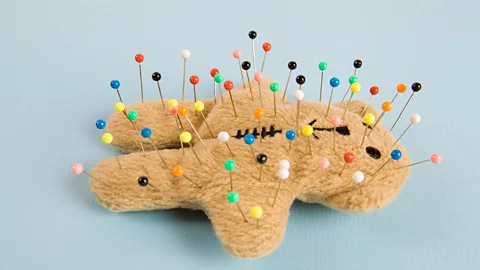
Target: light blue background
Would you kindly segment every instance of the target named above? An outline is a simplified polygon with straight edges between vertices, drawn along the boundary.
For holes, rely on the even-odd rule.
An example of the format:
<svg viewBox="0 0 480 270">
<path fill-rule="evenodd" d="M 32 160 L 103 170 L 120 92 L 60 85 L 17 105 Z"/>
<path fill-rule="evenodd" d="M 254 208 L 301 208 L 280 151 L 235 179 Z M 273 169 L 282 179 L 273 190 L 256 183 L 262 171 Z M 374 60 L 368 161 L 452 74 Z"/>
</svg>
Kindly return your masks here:
<svg viewBox="0 0 480 270">
<path fill-rule="evenodd" d="M 478 119 L 474 118 L 478 109 L 479 32 L 478 1 L 413 0 L 393 1 L 141 1 L 59 1 L 40 1 L 0 0 L 0 106 L 1 110 L 0 269 L 376 269 L 479 269 L 479 203 L 480 181 L 477 171 L 478 143 Z M 197 73 L 200 77 L 199 96 L 210 97 L 211 91 L 210 67 L 218 67 L 226 77 L 239 82 L 238 65 L 232 54 L 233 49 L 241 49 L 250 58 L 248 32 L 251 28 L 257 30 L 257 59 L 259 66 L 262 55 L 260 44 L 268 40 L 274 46 L 268 57 L 265 73 L 285 83 L 288 71 L 285 63 L 295 59 L 299 66 L 297 71 L 308 76 L 304 88 L 307 99 L 317 99 L 319 82 L 318 62 L 324 60 L 329 62 L 327 77 L 335 75 L 343 81 L 334 99 L 340 99 L 355 58 L 361 58 L 365 64 L 359 71 L 359 78 L 365 89 L 357 96 L 365 100 L 368 96 L 368 85 L 380 85 L 381 93 L 373 102 L 378 109 L 382 101 L 393 98 L 396 83 L 422 81 L 424 88 L 413 99 L 395 132 L 397 136 L 408 123 L 408 114 L 419 112 L 424 120 L 401 139 L 415 161 L 425 159 L 438 150 L 445 158 L 441 165 L 426 164 L 414 168 L 411 177 L 395 203 L 386 209 L 367 215 L 339 213 L 320 206 L 297 203 L 293 205 L 286 235 L 282 245 L 270 256 L 257 260 L 244 260 L 233 258 L 221 248 L 204 213 L 184 210 L 143 213 L 112 213 L 98 205 L 90 192 L 86 177 L 70 175 L 70 165 L 81 161 L 88 170 L 99 160 L 112 156 L 110 150 L 102 144 L 93 122 L 109 115 L 117 98 L 108 85 L 111 79 L 119 79 L 124 100 L 128 103 L 139 100 L 138 71 L 132 56 L 141 51 L 146 57 L 143 67 L 146 98 L 155 100 L 159 96 L 149 74 L 157 69 L 163 74 L 162 84 L 166 98 L 180 97 L 182 62 L 179 52 L 186 47 L 192 51 L 187 74 Z M 391 125 L 407 98 L 405 93 L 384 120 L 387 126 Z"/>
</svg>

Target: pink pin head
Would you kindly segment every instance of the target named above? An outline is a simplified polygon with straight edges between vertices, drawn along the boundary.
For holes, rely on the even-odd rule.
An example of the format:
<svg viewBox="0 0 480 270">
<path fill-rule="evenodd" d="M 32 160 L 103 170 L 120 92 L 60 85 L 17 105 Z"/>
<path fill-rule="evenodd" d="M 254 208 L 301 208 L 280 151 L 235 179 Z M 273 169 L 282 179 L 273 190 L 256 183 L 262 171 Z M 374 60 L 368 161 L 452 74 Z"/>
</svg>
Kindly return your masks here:
<svg viewBox="0 0 480 270">
<path fill-rule="evenodd" d="M 330 164 L 328 159 L 326 158 L 320 158 L 318 162 L 318 164 L 319 168 L 323 169 L 327 169 L 328 168 Z"/>
<path fill-rule="evenodd" d="M 168 108 L 168 112 L 170 115 L 175 116 L 178 114 L 178 107 L 176 106 L 172 106 Z"/>
<path fill-rule="evenodd" d="M 440 154 L 436 153 L 435 153 L 431 155 L 430 159 L 433 163 L 438 164 L 441 162 L 442 158 L 442 156 Z"/>
<path fill-rule="evenodd" d="M 82 173 L 83 171 L 83 165 L 79 163 L 77 163 L 72 166 L 72 170 L 73 174 L 76 174 L 77 175 Z"/>
<path fill-rule="evenodd" d="M 242 57 L 242 52 L 239 50 L 234 50 L 233 54 L 234 58 L 237 58 L 238 59 Z"/>
<path fill-rule="evenodd" d="M 260 82 L 263 78 L 263 74 L 260 72 L 256 72 L 254 75 L 254 79 L 256 82 Z"/>
<path fill-rule="evenodd" d="M 335 127 L 338 127 L 340 125 L 341 121 L 341 117 L 337 115 L 332 115 L 330 119 L 331 124 Z"/>
</svg>

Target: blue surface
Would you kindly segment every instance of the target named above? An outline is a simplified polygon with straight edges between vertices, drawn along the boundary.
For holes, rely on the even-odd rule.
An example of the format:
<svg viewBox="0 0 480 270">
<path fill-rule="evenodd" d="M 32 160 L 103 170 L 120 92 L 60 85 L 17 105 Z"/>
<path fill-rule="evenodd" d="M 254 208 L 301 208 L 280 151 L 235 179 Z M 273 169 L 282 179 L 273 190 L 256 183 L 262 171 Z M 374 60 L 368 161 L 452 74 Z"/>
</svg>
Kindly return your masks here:
<svg viewBox="0 0 480 270">
<path fill-rule="evenodd" d="M 0 99 L 2 112 L 1 142 L 0 233 L 0 269 L 370 269 L 480 269 L 478 250 L 480 221 L 479 210 L 480 182 L 476 159 L 478 150 L 477 101 L 480 96 L 477 83 L 479 58 L 478 47 L 479 1 L 406 0 L 402 1 L 281 1 L 181 1 L 38 1 L 2 0 L 0 4 Z M 423 83 L 423 90 L 415 96 L 395 132 L 397 136 L 408 123 L 408 114 L 420 113 L 423 121 L 412 128 L 402 140 L 414 160 L 426 159 L 435 151 L 442 153 L 445 159 L 441 165 L 425 164 L 414 168 L 410 179 L 396 202 L 386 209 L 367 215 L 339 213 L 320 206 L 297 203 L 293 205 L 286 235 L 282 245 L 270 256 L 254 261 L 233 258 L 222 249 L 213 232 L 210 223 L 203 213 L 183 210 L 143 213 L 110 213 L 96 203 L 84 176 L 77 177 L 70 173 L 71 164 L 81 161 L 88 170 L 97 161 L 111 156 L 110 149 L 101 143 L 95 120 L 108 118 L 118 97 L 109 84 L 112 79 L 120 79 L 122 97 L 127 104 L 139 100 L 138 67 L 133 57 L 137 53 L 144 53 L 144 84 L 146 99 L 158 98 L 156 86 L 149 76 L 154 71 L 160 71 L 166 99 L 180 96 L 182 69 L 181 50 L 187 48 L 192 52 L 187 73 L 196 73 L 202 79 L 197 88 L 200 97 L 208 97 L 212 91 L 208 71 L 215 66 L 229 79 L 239 82 L 238 65 L 232 55 L 233 49 L 242 49 L 245 59 L 250 58 L 248 32 L 251 28 L 257 31 L 257 66 L 261 64 L 262 54 L 260 44 L 267 40 L 272 43 L 264 73 L 285 84 L 288 60 L 297 60 L 298 67 L 294 74 L 305 73 L 307 81 L 303 88 L 307 99 L 318 100 L 319 75 L 318 62 L 327 61 L 326 79 L 336 76 L 345 83 L 353 71 L 352 62 L 356 57 L 364 60 L 357 76 L 365 88 L 355 96 L 368 99 L 367 85 L 378 84 L 382 92 L 372 101 L 377 108 L 394 94 L 396 84 L 402 82 L 408 85 L 417 80 Z M 382 119 L 388 125 L 392 124 L 408 95 L 401 95 L 393 111 Z M 343 83 L 333 99 L 340 100 L 347 85 Z"/>
</svg>

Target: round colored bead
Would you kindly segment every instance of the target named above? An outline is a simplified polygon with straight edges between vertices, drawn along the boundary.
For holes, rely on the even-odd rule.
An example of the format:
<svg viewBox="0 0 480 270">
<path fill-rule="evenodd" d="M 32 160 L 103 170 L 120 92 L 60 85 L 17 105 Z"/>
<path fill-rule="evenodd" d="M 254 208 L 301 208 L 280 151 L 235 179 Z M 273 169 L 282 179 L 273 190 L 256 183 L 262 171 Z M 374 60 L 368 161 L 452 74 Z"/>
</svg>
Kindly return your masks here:
<svg viewBox="0 0 480 270">
<path fill-rule="evenodd" d="M 192 75 L 189 79 L 189 80 L 191 84 L 195 85 L 199 83 L 199 77 L 196 75 Z"/>
<path fill-rule="evenodd" d="M 344 161 L 347 163 L 351 163 L 355 160 L 355 156 L 353 152 L 348 152 L 344 153 Z"/>
<path fill-rule="evenodd" d="M 327 62 L 320 62 L 318 66 L 318 68 L 322 71 L 323 71 L 327 70 L 328 66 Z"/>
<path fill-rule="evenodd" d="M 297 63 L 294 61 L 289 61 L 287 65 L 289 69 L 293 71 L 294 70 L 297 68 Z"/>
<path fill-rule="evenodd" d="M 392 150 L 391 154 L 391 158 L 394 160 L 400 160 L 402 156 L 402 152 L 400 150 L 396 149 Z"/>
<path fill-rule="evenodd" d="M 147 186 L 149 181 L 147 177 L 146 176 L 142 176 L 137 179 L 139 180 L 137 180 L 139 185 L 143 187 Z"/>
<path fill-rule="evenodd" d="M 188 59 L 191 55 L 190 51 L 188 50 L 182 50 L 181 55 L 182 58 L 184 59 Z"/>
<path fill-rule="evenodd" d="M 233 171 L 235 169 L 236 165 L 235 161 L 232 159 L 227 159 L 224 163 L 224 168 L 228 171 Z"/>
<path fill-rule="evenodd" d="M 266 52 L 270 51 L 272 46 L 271 45 L 269 42 L 264 42 L 266 43 L 263 43 L 262 47 L 265 52 Z"/>
<path fill-rule="evenodd" d="M 158 72 L 154 72 L 153 71 L 152 76 L 153 81 L 160 81 L 161 79 L 161 74 Z"/>
<path fill-rule="evenodd" d="M 362 67 L 363 62 L 359 59 L 356 59 L 353 63 L 354 68 L 358 69 Z"/>
<path fill-rule="evenodd" d="M 99 129 L 101 130 L 105 128 L 106 127 L 106 123 L 105 121 L 100 119 L 101 120 L 97 120 L 96 122 L 96 126 L 98 130 Z"/>
<path fill-rule="evenodd" d="M 304 92 L 301 90 L 296 90 L 293 94 L 294 98 L 298 101 L 299 101 L 303 100 L 304 96 Z"/>
<path fill-rule="evenodd" d="M 192 139 L 192 134 L 191 136 L 190 132 L 185 131 L 180 134 L 180 140 L 184 143 L 190 143 Z"/>
<path fill-rule="evenodd" d="M 241 67 L 242 65 L 242 69 L 246 71 L 250 69 L 251 65 L 249 61 L 243 61 Z"/>
<path fill-rule="evenodd" d="M 340 83 L 340 80 L 338 78 L 334 77 L 332 78 L 331 78 L 329 82 L 330 84 L 330 86 L 334 87 L 338 87 Z"/>
<path fill-rule="evenodd" d="M 112 80 L 110 83 L 111 88 L 116 89 L 118 89 L 120 86 L 120 82 L 117 80 Z"/>
<path fill-rule="evenodd" d="M 145 138 L 150 138 L 152 134 L 152 132 L 150 128 L 146 127 L 142 129 L 141 132 L 141 136 Z"/>
<path fill-rule="evenodd" d="M 184 168 L 180 165 L 175 165 L 172 172 L 173 172 L 173 175 L 177 177 L 180 177 L 184 175 Z"/>
<path fill-rule="evenodd" d="M 417 92 L 421 90 L 422 88 L 422 87 L 421 83 L 417 82 L 416 82 L 412 84 L 411 89 L 415 92 Z"/>
<path fill-rule="evenodd" d="M 318 164 L 319 168 L 323 169 L 327 169 L 329 167 L 330 163 L 328 159 L 326 158 L 320 158 L 318 162 Z"/>
<path fill-rule="evenodd" d="M 176 106 L 172 106 L 168 108 L 168 111 L 169 115 L 174 116 L 176 116 L 178 113 L 178 107 Z"/>
<path fill-rule="evenodd" d="M 270 89 L 272 92 L 276 92 L 280 89 L 280 85 L 276 82 L 272 82 L 270 85 Z"/>
<path fill-rule="evenodd" d="M 263 78 L 263 74 L 260 72 L 256 72 L 254 75 L 254 79 L 256 82 L 260 82 Z"/>
<path fill-rule="evenodd" d="M 187 108 L 184 106 L 179 106 L 178 109 L 178 114 L 181 116 L 186 116 L 188 113 L 188 108 Z"/>
<path fill-rule="evenodd" d="M 355 75 L 349 77 L 349 82 L 350 84 L 354 84 L 354 83 L 358 82 L 358 80 L 357 76 L 353 76 Z"/>
<path fill-rule="evenodd" d="M 406 92 L 407 88 L 408 87 L 404 84 L 398 84 L 397 87 L 397 92 L 402 93 Z"/>
<path fill-rule="evenodd" d="M 264 111 L 263 109 L 259 107 L 258 109 L 257 107 L 254 111 L 254 115 L 256 119 L 261 119 L 264 115 Z"/>
<path fill-rule="evenodd" d="M 237 59 L 241 58 L 242 54 L 243 53 L 239 50 L 234 50 L 233 54 L 234 58 L 238 58 Z"/>
<path fill-rule="evenodd" d="M 109 133 L 106 133 L 102 135 L 102 139 L 101 137 L 103 143 L 106 144 L 111 144 L 113 140 L 113 136 Z"/>
<path fill-rule="evenodd" d="M 248 145 L 252 145 L 255 141 L 255 136 L 252 134 L 248 134 L 244 136 L 244 142 Z"/>
<path fill-rule="evenodd" d="M 441 162 L 442 158 L 442 156 L 440 154 L 436 153 L 435 153 L 431 155 L 430 159 L 433 163 L 438 164 Z"/>
<path fill-rule="evenodd" d="M 132 110 L 128 112 L 128 118 L 133 121 L 134 121 L 138 119 L 138 113 L 134 110 Z"/>
<path fill-rule="evenodd" d="M 215 68 L 212 68 L 210 71 L 211 78 L 212 77 L 216 76 L 215 75 L 219 74 L 219 70 Z"/>
<path fill-rule="evenodd" d="M 300 85 L 303 85 L 306 81 L 306 77 L 303 75 L 298 75 L 296 78 L 296 83 Z"/>
<path fill-rule="evenodd" d="M 169 108 L 170 107 L 175 106 L 178 107 L 179 104 L 177 100 L 176 99 L 173 99 L 169 100 L 167 104 Z"/>
<path fill-rule="evenodd" d="M 279 168 L 282 169 L 287 169 L 287 171 L 290 167 L 290 162 L 287 160 L 280 160 L 279 163 Z"/>
<path fill-rule="evenodd" d="M 375 123 L 376 118 L 374 114 L 370 113 L 366 113 L 364 116 L 363 122 L 367 125 L 371 125 Z"/>
<path fill-rule="evenodd" d="M 412 124 L 418 124 L 421 120 L 421 116 L 418 114 L 413 114 L 410 116 L 410 120 Z"/>
<path fill-rule="evenodd" d="M 388 112 L 392 110 L 392 103 L 388 101 L 386 101 L 382 103 L 382 110 L 386 112 Z"/>
<path fill-rule="evenodd" d="M 218 133 L 217 139 L 221 142 L 227 142 L 229 140 L 230 136 L 227 131 L 222 131 Z"/>
<path fill-rule="evenodd" d="M 251 208 L 250 213 L 251 217 L 255 219 L 260 219 L 263 215 L 263 209 L 259 206 L 255 206 Z"/>
<path fill-rule="evenodd" d="M 362 183 L 365 178 L 365 177 L 364 173 L 360 171 L 357 171 L 352 174 L 352 181 L 356 183 Z"/>
<path fill-rule="evenodd" d="M 372 86 L 371 85 L 370 90 L 371 95 L 377 95 L 379 92 L 379 87 L 377 86 Z"/>
<path fill-rule="evenodd" d="M 228 80 L 224 82 L 224 86 L 225 90 L 231 91 L 234 87 L 234 83 L 230 80 Z"/>
<path fill-rule="evenodd" d="M 338 115 L 332 115 L 330 119 L 330 123 L 335 127 L 338 127 L 341 123 L 341 117 Z"/>
<path fill-rule="evenodd" d="M 214 77 L 215 82 L 218 83 L 222 83 L 224 80 L 224 76 L 220 74 L 216 74 Z"/>
<path fill-rule="evenodd" d="M 73 165 L 72 168 L 72 173 L 77 175 L 82 173 L 84 168 L 83 169 L 83 165 L 79 163 L 77 163 Z"/>
<path fill-rule="evenodd" d="M 268 158 L 266 157 L 268 156 L 262 153 L 256 155 L 256 159 L 259 164 L 264 164 L 266 163 Z"/>
<path fill-rule="evenodd" d="M 199 101 L 197 101 L 196 103 L 195 101 L 194 107 L 195 111 L 200 112 L 202 112 L 203 111 L 205 106 L 203 102 Z"/>
<path fill-rule="evenodd" d="M 115 111 L 119 112 L 123 112 L 125 109 L 125 105 L 121 102 L 117 102 L 114 106 Z"/>
<path fill-rule="evenodd" d="M 277 177 L 281 180 L 286 180 L 289 176 L 289 170 L 285 168 L 280 168 L 277 172 Z"/>
<path fill-rule="evenodd" d="M 237 203 L 239 201 L 240 197 L 239 193 L 234 191 L 232 191 L 228 193 L 227 198 L 228 202 L 233 203 Z"/>
<path fill-rule="evenodd" d="M 287 139 L 291 141 L 295 139 L 296 137 L 296 132 L 293 130 L 287 130 L 287 132 L 285 134 Z"/>
<path fill-rule="evenodd" d="M 313 133 L 313 127 L 310 125 L 306 125 L 302 127 L 302 131 L 301 129 L 303 135 L 306 136 L 311 136 Z"/>
<path fill-rule="evenodd" d="M 143 54 L 136 54 L 135 57 L 135 61 L 139 63 L 142 63 L 144 61 L 144 57 Z"/>
<path fill-rule="evenodd" d="M 254 39 L 258 36 L 257 35 L 256 31 L 252 30 L 248 33 L 249 38 L 253 40 Z"/>
<path fill-rule="evenodd" d="M 361 89 L 361 85 L 357 82 L 356 82 L 352 84 L 351 85 L 351 92 L 354 93 L 358 93 Z"/>
</svg>

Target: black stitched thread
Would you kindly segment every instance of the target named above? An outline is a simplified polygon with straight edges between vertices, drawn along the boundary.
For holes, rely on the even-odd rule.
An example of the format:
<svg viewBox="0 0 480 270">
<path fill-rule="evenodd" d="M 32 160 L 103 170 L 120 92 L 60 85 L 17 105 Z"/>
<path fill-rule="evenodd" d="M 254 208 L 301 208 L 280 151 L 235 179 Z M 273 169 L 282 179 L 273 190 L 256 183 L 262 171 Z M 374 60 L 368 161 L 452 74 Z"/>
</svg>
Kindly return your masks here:
<svg viewBox="0 0 480 270">
<path fill-rule="evenodd" d="M 338 133 L 345 136 L 349 136 L 350 134 L 348 127 L 349 126 L 340 126 L 335 129 L 335 131 Z M 313 127 L 313 124 L 317 123 L 317 119 L 314 119 L 307 125 L 311 125 L 315 131 L 328 131 L 330 132 L 334 130 L 334 128 L 323 128 Z M 311 134 L 315 137 L 313 138 L 317 140 L 320 138 L 315 133 Z"/>
<path fill-rule="evenodd" d="M 262 127 L 261 134 L 262 138 L 264 138 L 268 136 L 270 137 L 274 137 L 276 133 L 277 134 L 280 134 L 284 131 L 281 129 L 275 129 L 275 128 L 272 124 L 267 132 L 267 130 L 266 127 Z M 237 130 L 237 134 L 234 136 L 236 139 L 240 139 L 244 138 L 247 134 L 251 134 L 257 139 L 260 134 L 257 128 L 255 128 L 254 127 L 253 132 L 250 133 L 250 131 L 249 129 L 245 129 L 244 133 L 242 135 L 242 130 Z"/>
</svg>

